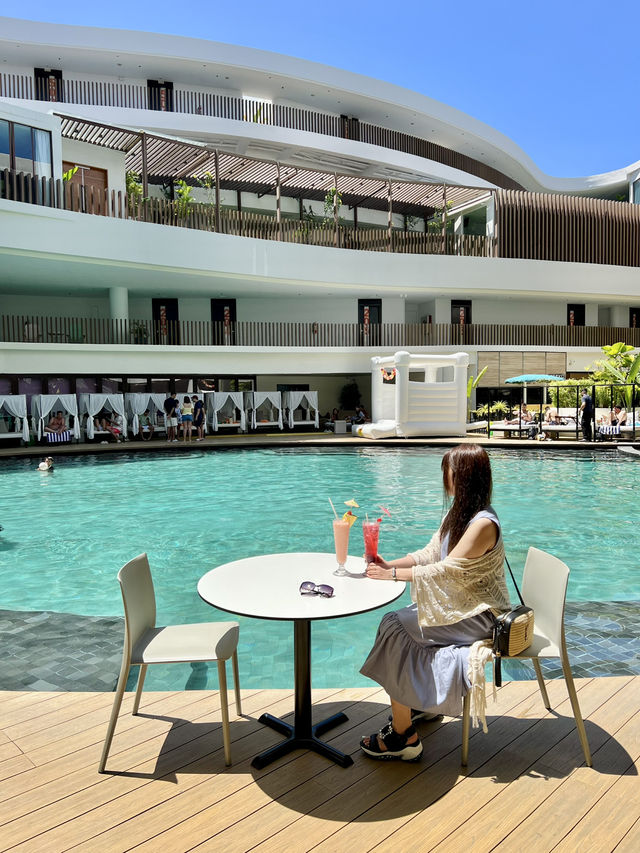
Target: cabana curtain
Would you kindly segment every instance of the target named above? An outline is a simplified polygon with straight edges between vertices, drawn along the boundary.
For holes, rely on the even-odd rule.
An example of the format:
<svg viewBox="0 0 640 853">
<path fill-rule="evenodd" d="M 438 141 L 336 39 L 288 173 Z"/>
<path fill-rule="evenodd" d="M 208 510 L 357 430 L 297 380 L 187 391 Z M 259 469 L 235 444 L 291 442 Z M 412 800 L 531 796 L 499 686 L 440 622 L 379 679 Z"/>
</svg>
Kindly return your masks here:
<svg viewBox="0 0 640 853">
<path fill-rule="evenodd" d="M 288 410 L 288 426 L 293 429 L 295 423 L 294 418 L 294 411 L 302 404 L 307 413 L 306 421 L 310 421 L 309 413 L 312 409 L 314 413 L 314 423 L 317 430 L 319 428 L 318 395 L 318 391 L 289 391 L 285 393 L 283 404 Z"/>
<path fill-rule="evenodd" d="M 4 407 L 9 413 L 17 419 L 17 431 L 22 431 L 22 439 L 27 444 L 29 440 L 29 428 L 27 416 L 27 410 L 26 395 L 0 395 L 0 409 Z"/>
<path fill-rule="evenodd" d="M 81 394 L 79 397 L 79 410 L 80 414 L 88 413 L 86 433 L 88 439 L 93 439 L 95 434 L 94 417 L 104 408 L 110 408 L 122 417 L 123 422 L 122 429 L 123 437 L 127 436 L 127 420 L 125 412 L 124 399 L 122 394 Z"/>
<path fill-rule="evenodd" d="M 230 392 L 214 392 L 209 399 L 211 399 L 212 416 L 211 421 L 214 432 L 217 432 L 219 427 L 218 413 L 222 411 L 229 403 L 240 411 L 240 428 L 242 432 L 246 432 L 246 415 L 243 400 L 243 392 L 240 391 Z"/>
<path fill-rule="evenodd" d="M 57 405 L 69 414 L 74 416 L 74 422 L 73 433 L 76 440 L 80 439 L 80 424 L 78 415 L 77 400 L 76 396 L 72 394 L 65 394 L 57 395 L 35 395 L 32 399 L 31 403 L 32 411 L 32 418 L 38 439 L 41 439 L 44 432 L 44 428 L 51 412 Z"/>
<path fill-rule="evenodd" d="M 277 421 L 279 429 L 283 430 L 283 422 L 282 409 L 281 392 L 277 391 L 254 391 L 251 415 L 252 428 L 256 428 L 258 422 L 256 416 L 257 411 L 263 403 L 268 401 L 277 412 Z"/>
<path fill-rule="evenodd" d="M 126 395 L 126 406 L 132 416 L 132 431 L 134 436 L 138 434 L 139 428 L 139 415 L 142 414 L 153 406 L 159 412 L 164 414 L 164 402 L 166 395 L 159 393 L 152 393 L 146 392 L 140 393 L 128 392 Z"/>
</svg>

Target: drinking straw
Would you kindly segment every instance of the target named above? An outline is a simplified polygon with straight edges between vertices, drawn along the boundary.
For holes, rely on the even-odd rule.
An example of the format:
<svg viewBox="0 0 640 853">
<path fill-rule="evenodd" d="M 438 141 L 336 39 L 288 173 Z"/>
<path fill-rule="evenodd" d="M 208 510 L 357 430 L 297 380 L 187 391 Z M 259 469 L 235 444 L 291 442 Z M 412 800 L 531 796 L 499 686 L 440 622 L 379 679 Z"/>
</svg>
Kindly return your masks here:
<svg viewBox="0 0 640 853">
<path fill-rule="evenodd" d="M 368 514 L 369 513 L 365 513 L 366 518 L 366 522 L 367 524 L 369 523 Z"/>
<path fill-rule="evenodd" d="M 328 499 L 335 516 L 336 519 L 338 519 L 338 516 L 332 501 L 330 497 Z"/>
</svg>

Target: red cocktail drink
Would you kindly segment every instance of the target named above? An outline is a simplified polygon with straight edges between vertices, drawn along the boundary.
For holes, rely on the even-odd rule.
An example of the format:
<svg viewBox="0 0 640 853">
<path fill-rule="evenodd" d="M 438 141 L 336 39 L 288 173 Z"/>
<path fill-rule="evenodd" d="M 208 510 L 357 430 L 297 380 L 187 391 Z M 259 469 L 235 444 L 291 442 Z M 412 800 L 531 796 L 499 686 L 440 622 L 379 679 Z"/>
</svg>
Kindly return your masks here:
<svg viewBox="0 0 640 853">
<path fill-rule="evenodd" d="M 363 521 L 362 525 L 363 531 L 365 555 L 365 563 L 375 562 L 377 558 L 378 550 L 379 533 L 380 523 L 377 521 Z"/>
</svg>

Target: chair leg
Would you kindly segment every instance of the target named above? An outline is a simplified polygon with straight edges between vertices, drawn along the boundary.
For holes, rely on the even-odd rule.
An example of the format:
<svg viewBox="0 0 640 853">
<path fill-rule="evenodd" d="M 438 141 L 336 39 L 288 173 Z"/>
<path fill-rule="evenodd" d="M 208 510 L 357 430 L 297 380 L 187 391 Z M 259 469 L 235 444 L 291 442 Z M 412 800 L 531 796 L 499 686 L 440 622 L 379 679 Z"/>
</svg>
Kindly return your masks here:
<svg viewBox="0 0 640 853">
<path fill-rule="evenodd" d="M 542 697 L 544 705 L 547 710 L 551 710 L 551 707 L 542 672 L 538 657 L 532 657 L 532 661 L 535 671 L 539 687 Z"/>
<path fill-rule="evenodd" d="M 585 728 L 579 705 L 572 674 L 565 649 L 563 649 L 561 656 L 562 668 L 576 724 L 577 729 L 585 758 L 585 762 L 588 767 L 592 767 L 592 759 Z"/>
<path fill-rule="evenodd" d="M 470 721 L 470 703 L 471 695 L 469 691 L 464 697 L 463 704 L 462 729 L 462 737 L 461 762 L 462 766 L 466 767 L 468 763 L 469 743 Z"/>
<path fill-rule="evenodd" d="M 223 738 L 225 762 L 226 766 L 231 766 L 231 746 L 230 741 L 229 718 L 226 671 L 226 660 L 217 660 L 220 699 L 222 716 Z"/>
<path fill-rule="evenodd" d="M 110 718 L 98 770 L 99 774 L 105 772 L 105 767 L 113 737 L 117 720 L 121 706 L 128 678 L 130 667 L 128 662 L 123 661 L 116 689 Z"/>
<path fill-rule="evenodd" d="M 133 715 L 139 714 L 138 713 L 140 702 L 147 669 L 147 665 L 140 665 L 135 697 L 132 712 Z"/>
<path fill-rule="evenodd" d="M 234 680 L 236 711 L 237 716 L 242 716 L 241 700 L 239 676 L 237 650 L 233 652 L 232 659 L 233 676 Z"/>
</svg>

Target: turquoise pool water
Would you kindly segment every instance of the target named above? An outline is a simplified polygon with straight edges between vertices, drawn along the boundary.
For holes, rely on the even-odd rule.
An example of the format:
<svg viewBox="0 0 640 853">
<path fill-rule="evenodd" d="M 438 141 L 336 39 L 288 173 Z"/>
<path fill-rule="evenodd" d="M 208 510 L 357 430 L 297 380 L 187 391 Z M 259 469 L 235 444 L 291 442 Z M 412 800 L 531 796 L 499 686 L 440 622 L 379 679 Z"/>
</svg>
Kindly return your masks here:
<svg viewBox="0 0 640 853">
<path fill-rule="evenodd" d="M 331 515 L 326 496 L 338 503 L 354 496 L 365 510 L 382 502 L 394 515 L 382 528 L 380 552 L 391 557 L 422 546 L 440 522 L 442 507 L 439 449 L 366 447 L 361 449 L 279 449 L 173 452 L 137 455 L 61 457 L 54 475 L 37 474 L 35 460 L 2 460 L 2 524 L 5 529 L 0 538 L 0 608 L 18 610 L 49 610 L 103 616 L 123 614 L 116 574 L 120 566 L 142 550 L 149 554 L 157 593 L 159 622 L 229 619 L 200 601 L 196 591 L 197 578 L 219 563 L 261 553 L 299 550 L 332 551 Z M 624 454 L 545 451 L 493 450 L 494 504 L 501 518 L 507 551 L 513 569 L 520 576 L 529 544 L 553 551 L 572 567 L 568 598 L 580 600 L 640 599 L 637 518 L 638 463 Z M 368 684 L 358 673 L 383 611 L 351 618 L 319 622 L 312 627 L 314 687 Z M 293 682 L 291 624 L 238 618 L 241 623 L 241 674 L 244 687 L 287 687 Z M 181 688 L 193 674 L 190 667 L 151 668 L 147 681 L 150 689 Z M 361 550 L 361 533 L 356 525 L 352 534 L 351 554 Z M 214 666 L 193 686 L 215 685 Z"/>
</svg>

